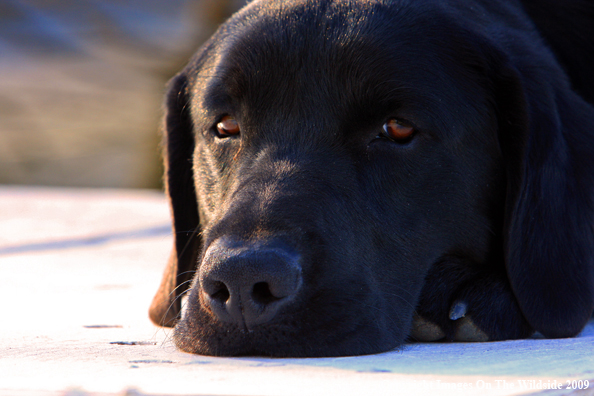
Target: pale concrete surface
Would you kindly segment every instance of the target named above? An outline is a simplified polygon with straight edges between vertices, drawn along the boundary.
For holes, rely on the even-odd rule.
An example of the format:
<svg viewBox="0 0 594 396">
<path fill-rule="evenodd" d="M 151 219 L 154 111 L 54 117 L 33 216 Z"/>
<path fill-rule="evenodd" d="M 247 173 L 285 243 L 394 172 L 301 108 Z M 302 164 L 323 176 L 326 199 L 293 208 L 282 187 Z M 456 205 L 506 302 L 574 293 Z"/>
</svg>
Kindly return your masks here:
<svg viewBox="0 0 594 396">
<path fill-rule="evenodd" d="M 152 326 L 147 317 L 148 305 L 158 285 L 171 243 L 168 208 L 163 194 L 148 191 L 59 189 L 0 187 L 0 386 L 1 395 L 89 395 L 93 394 L 140 395 L 372 395 L 508 395 L 540 393 L 547 395 L 574 394 L 594 394 L 594 325 L 592 321 L 578 338 L 554 340 L 538 339 L 485 343 L 412 344 L 392 352 L 370 356 L 316 359 L 217 358 L 191 355 L 176 351 L 170 340 L 171 331 Z M 568 380 L 591 380 L 587 391 L 540 391 L 542 387 L 561 383 L 565 389 Z"/>
</svg>

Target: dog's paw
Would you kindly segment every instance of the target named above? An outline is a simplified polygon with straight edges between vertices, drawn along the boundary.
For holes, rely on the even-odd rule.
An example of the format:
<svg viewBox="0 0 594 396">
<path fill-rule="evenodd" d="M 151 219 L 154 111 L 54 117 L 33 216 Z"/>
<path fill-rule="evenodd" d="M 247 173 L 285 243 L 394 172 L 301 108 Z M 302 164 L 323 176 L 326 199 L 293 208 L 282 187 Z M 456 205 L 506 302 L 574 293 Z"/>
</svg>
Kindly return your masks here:
<svg viewBox="0 0 594 396">
<path fill-rule="evenodd" d="M 477 326 L 469 316 L 466 317 L 468 305 L 465 301 L 456 300 L 450 309 L 449 315 L 449 319 L 455 322 L 454 327 L 455 331 L 453 337 L 455 341 L 468 342 L 484 342 L 489 341 L 489 336 Z"/>
<path fill-rule="evenodd" d="M 504 272 L 489 271 L 471 263 L 454 258 L 449 258 L 435 265 L 426 278 L 426 283 L 423 289 L 410 334 L 412 339 L 423 341 L 436 341 L 441 339 L 464 342 L 478 342 L 525 338 L 532 334 L 533 330 L 523 316 Z"/>
<path fill-rule="evenodd" d="M 424 318 L 417 314 L 413 318 L 413 322 L 410 334 L 411 338 L 417 341 L 429 342 L 434 341 L 438 341 L 444 339 L 446 335 L 440 327 L 436 324 Z"/>
<path fill-rule="evenodd" d="M 467 304 L 462 301 L 456 301 L 452 306 L 449 313 L 449 318 L 452 322 L 453 329 L 454 329 L 452 340 L 462 342 L 484 342 L 489 341 L 489 336 L 476 325 L 469 316 L 466 316 L 467 310 Z M 410 336 L 413 340 L 425 342 L 430 342 L 443 340 L 446 338 L 446 334 L 440 326 L 427 319 L 417 314 L 414 315 Z"/>
<path fill-rule="evenodd" d="M 455 327 L 454 340 L 461 342 L 483 342 L 490 341 L 489 336 L 485 333 L 474 323 L 470 317 L 465 317 L 460 319 L 456 321 Z"/>
</svg>

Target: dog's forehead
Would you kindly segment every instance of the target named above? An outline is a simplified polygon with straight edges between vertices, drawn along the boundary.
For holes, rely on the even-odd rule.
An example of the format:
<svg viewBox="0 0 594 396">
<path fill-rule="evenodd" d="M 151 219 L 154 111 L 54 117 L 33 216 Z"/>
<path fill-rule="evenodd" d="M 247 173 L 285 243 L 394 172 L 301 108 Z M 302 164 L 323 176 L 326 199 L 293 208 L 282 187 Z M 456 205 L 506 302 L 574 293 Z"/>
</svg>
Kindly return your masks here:
<svg viewBox="0 0 594 396">
<path fill-rule="evenodd" d="M 437 115 L 442 107 L 445 111 L 456 107 L 457 100 L 464 107 L 459 90 L 460 68 L 448 55 L 448 40 L 444 35 L 445 28 L 440 28 L 439 7 L 434 7 L 428 12 L 419 12 L 418 7 L 396 7 L 383 1 L 313 1 L 298 0 L 294 1 L 257 1 L 252 3 L 223 26 L 214 40 L 214 48 L 206 65 L 199 74 L 206 76 L 195 89 L 203 108 L 218 108 L 220 102 L 250 103 L 252 114 L 255 106 L 260 120 L 265 108 L 270 114 L 277 108 L 288 114 L 309 115 L 313 112 L 325 112 L 329 120 L 355 113 L 361 119 L 363 112 L 387 113 L 397 107 L 408 113 L 425 114 L 425 118 L 444 119 Z M 449 92 L 449 97 L 438 97 L 435 92 Z"/>
</svg>

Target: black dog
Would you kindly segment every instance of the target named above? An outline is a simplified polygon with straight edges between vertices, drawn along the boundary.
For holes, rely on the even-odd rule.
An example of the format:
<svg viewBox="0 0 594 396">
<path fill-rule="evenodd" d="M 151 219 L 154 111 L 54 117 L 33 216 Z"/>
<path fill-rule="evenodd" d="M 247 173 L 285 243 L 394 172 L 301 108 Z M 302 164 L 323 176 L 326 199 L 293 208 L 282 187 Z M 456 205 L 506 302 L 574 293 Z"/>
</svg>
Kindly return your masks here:
<svg viewBox="0 0 594 396">
<path fill-rule="evenodd" d="M 567 337 L 577 335 L 592 315 L 594 303 L 594 7 L 590 1 L 394 0 L 255 0 L 228 21 L 170 84 L 165 117 L 166 184 L 172 207 L 175 242 L 172 255 L 149 314 L 156 324 L 176 326 L 174 337 L 177 347 L 188 352 L 217 355 L 330 356 L 376 353 L 397 347 L 410 336 L 422 340 L 497 340 L 527 337 L 536 330 L 548 337 Z M 187 302 L 182 314 L 180 297 L 189 290 Z"/>
</svg>

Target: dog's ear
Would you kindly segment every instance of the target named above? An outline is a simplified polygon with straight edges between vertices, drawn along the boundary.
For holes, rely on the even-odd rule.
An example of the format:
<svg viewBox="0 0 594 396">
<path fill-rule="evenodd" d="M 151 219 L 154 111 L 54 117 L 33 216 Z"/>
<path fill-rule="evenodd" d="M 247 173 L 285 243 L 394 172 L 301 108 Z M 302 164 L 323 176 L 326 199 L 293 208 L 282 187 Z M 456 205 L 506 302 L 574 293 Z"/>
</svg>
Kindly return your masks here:
<svg viewBox="0 0 594 396">
<path fill-rule="evenodd" d="M 199 248 L 200 240 L 199 217 L 193 177 L 193 153 L 195 145 L 189 107 L 186 76 L 182 73 L 171 80 L 165 102 L 164 133 L 164 142 L 165 181 L 166 191 L 169 198 L 173 221 L 174 245 L 160 286 L 153 300 L 149 310 L 149 316 L 155 324 L 163 326 L 173 326 L 181 311 L 181 297 L 188 288 L 196 268 L 197 253 Z"/>
<path fill-rule="evenodd" d="M 551 338 L 576 336 L 591 317 L 594 307 L 594 108 L 573 92 L 561 72 L 555 82 L 547 79 L 547 75 L 538 75 L 538 67 L 532 68 L 530 76 L 521 77 L 519 70 L 507 63 L 506 67 L 500 68 L 496 77 L 499 139 L 507 173 L 507 194 L 505 208 L 504 243 L 507 271 L 514 293 L 525 317 L 534 329 Z"/>
</svg>

